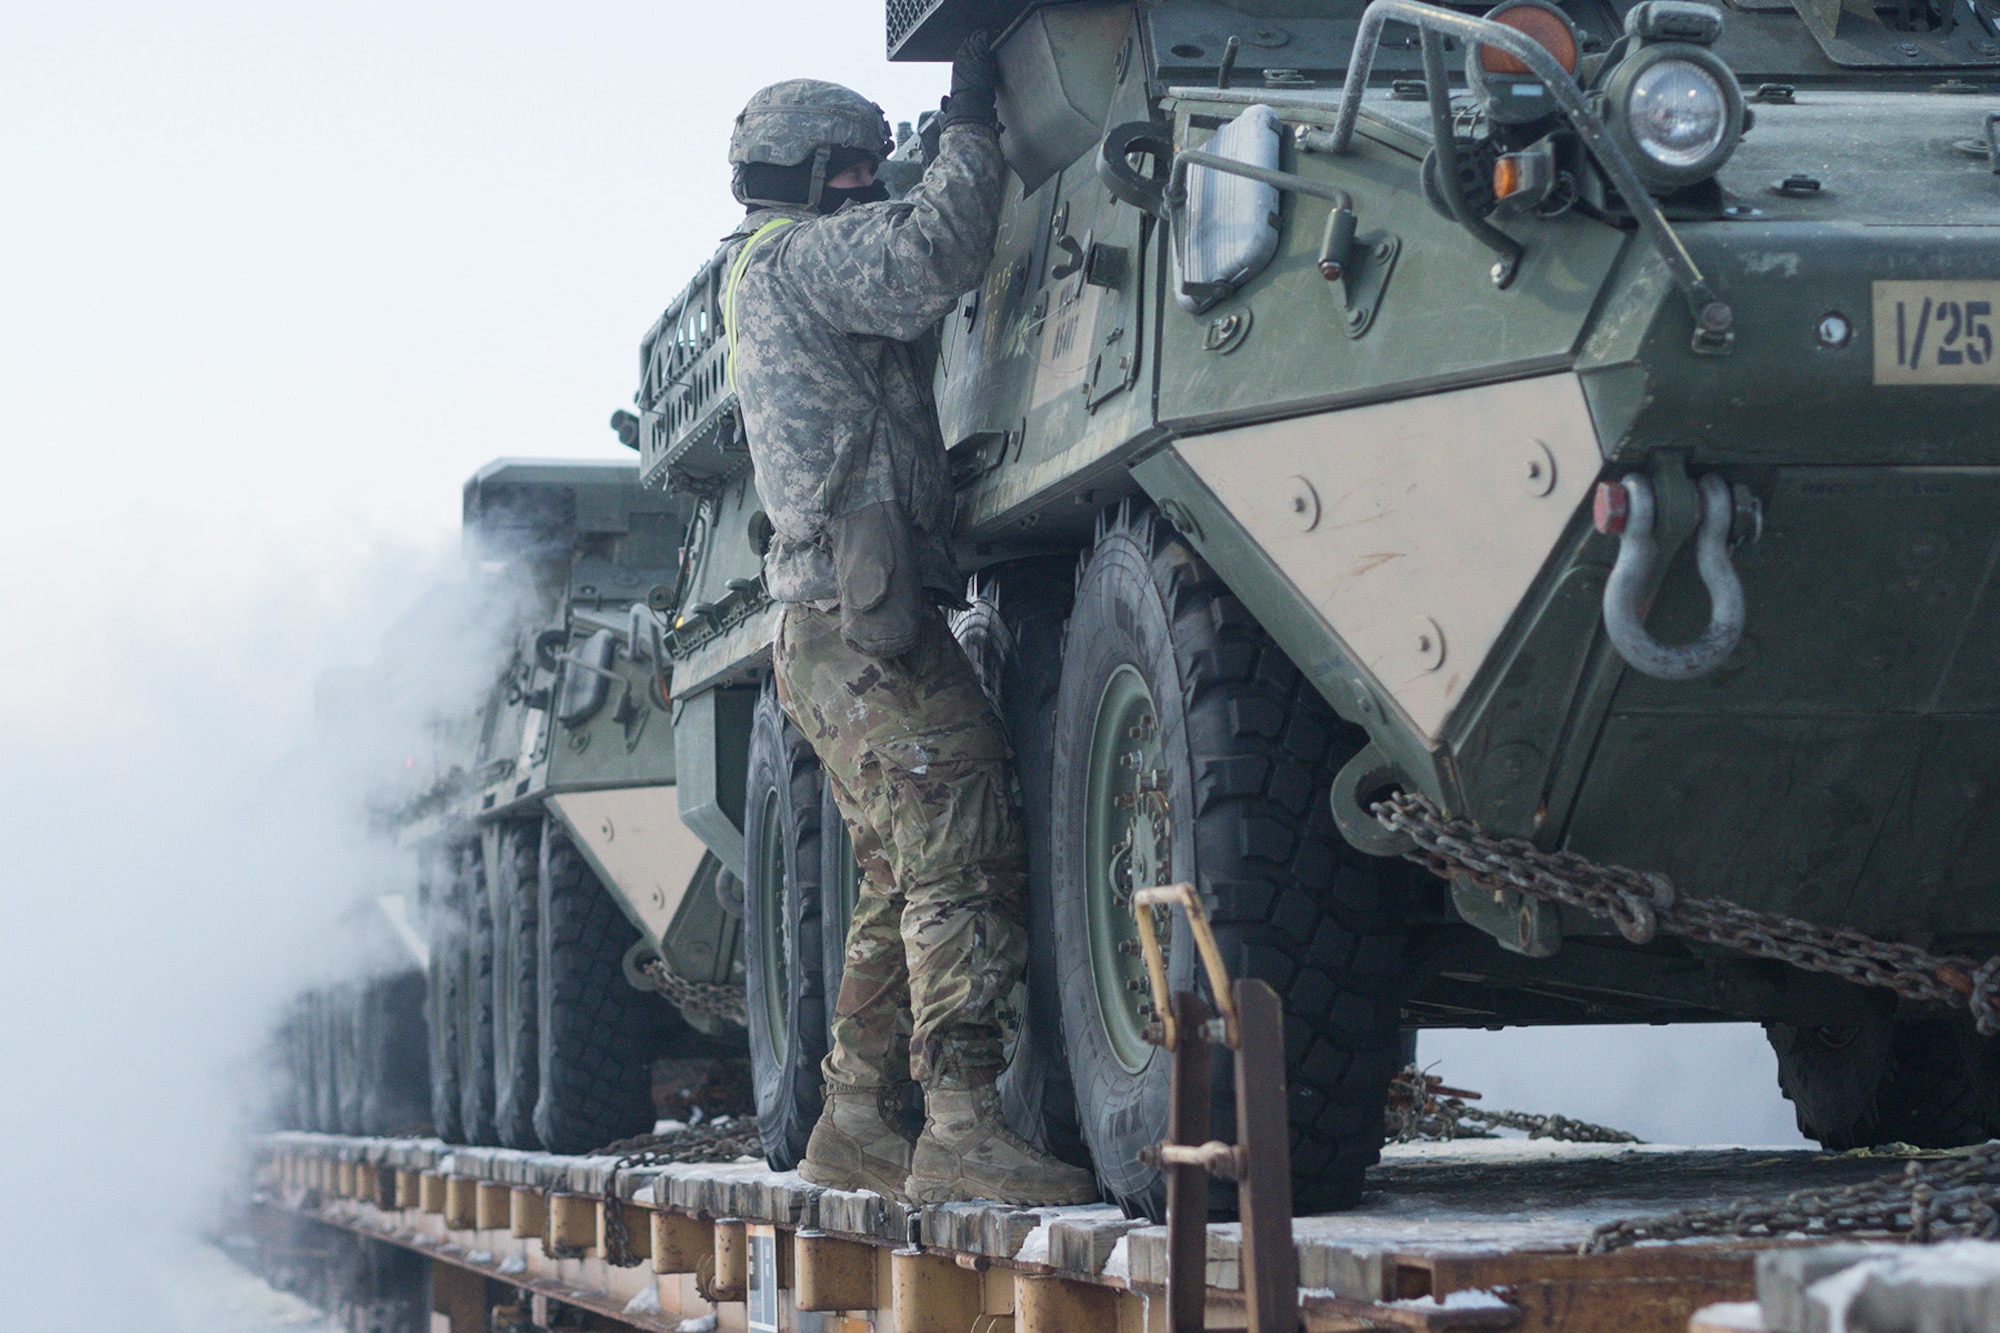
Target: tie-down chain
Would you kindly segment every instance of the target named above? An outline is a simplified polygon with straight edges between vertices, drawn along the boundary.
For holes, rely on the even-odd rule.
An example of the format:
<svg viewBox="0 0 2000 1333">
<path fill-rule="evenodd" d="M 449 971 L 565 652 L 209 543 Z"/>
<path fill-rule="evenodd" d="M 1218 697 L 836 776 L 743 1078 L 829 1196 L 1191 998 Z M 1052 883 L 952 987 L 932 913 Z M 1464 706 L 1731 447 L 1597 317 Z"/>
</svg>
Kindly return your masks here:
<svg viewBox="0 0 2000 1333">
<path fill-rule="evenodd" d="M 1404 856 L 1442 876 L 1463 875 L 1488 891 L 1512 889 L 1537 899 L 1565 904 L 1610 921 L 1627 941 L 1644 945 L 1659 931 L 1894 992 L 1913 1001 L 1968 1009 L 1981 1035 L 2000 1035 L 2000 956 L 1984 961 L 1933 953 L 1915 945 L 1882 941 L 1857 931 L 1828 927 L 1718 899 L 1681 895 L 1665 875 L 1596 863 L 1571 851 L 1545 851 L 1522 839 L 1490 836 L 1473 820 L 1448 816 L 1423 795 L 1400 791 L 1370 808 L 1380 824 L 1415 844 Z"/>
</svg>

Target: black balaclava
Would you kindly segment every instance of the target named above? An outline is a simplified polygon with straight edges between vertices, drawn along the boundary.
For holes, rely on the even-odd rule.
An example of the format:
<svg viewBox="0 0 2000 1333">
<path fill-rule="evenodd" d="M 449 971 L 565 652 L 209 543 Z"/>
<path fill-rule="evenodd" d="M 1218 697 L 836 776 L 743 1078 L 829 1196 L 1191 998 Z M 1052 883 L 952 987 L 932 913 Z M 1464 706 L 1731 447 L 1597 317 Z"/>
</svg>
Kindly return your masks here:
<svg viewBox="0 0 2000 1333">
<path fill-rule="evenodd" d="M 790 167 L 754 162 L 741 165 L 742 194 L 745 198 L 805 206 L 811 194 L 814 162 L 810 159 Z M 822 184 L 816 208 L 820 214 L 831 214 L 849 202 L 866 203 L 886 200 L 889 196 L 886 186 L 878 181 L 870 185 L 856 188 L 837 188 Z M 829 179 L 858 164 L 876 162 L 876 156 L 862 149 L 843 148 L 833 150 L 826 163 L 822 180 Z M 766 204 L 749 204 L 752 211 Z"/>
</svg>

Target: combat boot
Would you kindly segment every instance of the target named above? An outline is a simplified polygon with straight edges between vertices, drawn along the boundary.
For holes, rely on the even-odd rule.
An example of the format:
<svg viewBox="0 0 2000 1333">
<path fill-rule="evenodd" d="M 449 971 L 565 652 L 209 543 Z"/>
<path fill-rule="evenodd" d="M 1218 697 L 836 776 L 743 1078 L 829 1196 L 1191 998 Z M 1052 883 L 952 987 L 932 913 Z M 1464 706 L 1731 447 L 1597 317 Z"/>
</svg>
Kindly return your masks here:
<svg viewBox="0 0 2000 1333">
<path fill-rule="evenodd" d="M 1023 1206 L 1045 1206 L 1096 1203 L 1100 1197 L 1093 1175 L 1033 1147 L 1005 1126 L 993 1071 L 971 1071 L 959 1087 L 933 1086 L 926 1087 L 926 1125 L 916 1144 L 907 1190 L 912 1201 L 923 1204 L 982 1199 Z"/>
<path fill-rule="evenodd" d="M 824 1085 L 824 1107 L 809 1139 L 806 1153 L 797 1170 L 808 1183 L 841 1190 L 869 1190 L 898 1201 L 907 1201 L 903 1188 L 912 1164 L 913 1146 L 899 1122 L 900 1090 L 896 1086 L 869 1087 L 830 1083 Z"/>
</svg>

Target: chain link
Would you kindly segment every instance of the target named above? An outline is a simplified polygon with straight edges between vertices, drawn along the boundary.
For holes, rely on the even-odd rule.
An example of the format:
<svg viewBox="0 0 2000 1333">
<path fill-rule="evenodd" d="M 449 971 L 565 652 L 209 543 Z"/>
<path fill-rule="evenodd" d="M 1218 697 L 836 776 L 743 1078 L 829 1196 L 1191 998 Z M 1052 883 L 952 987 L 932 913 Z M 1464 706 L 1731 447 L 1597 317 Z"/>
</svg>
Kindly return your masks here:
<svg viewBox="0 0 2000 1333">
<path fill-rule="evenodd" d="M 1598 1227 L 1580 1249 L 1581 1253 L 1605 1253 L 1647 1241 L 1664 1241 L 1714 1236 L 1761 1238 L 1794 1235 L 1820 1238 L 1861 1233 L 1905 1236 L 1918 1243 L 1966 1238 L 1993 1239 L 2000 1236 L 2000 1142 L 1971 1149 L 1934 1168 L 1912 1159 L 1901 1173 L 1832 1190 L 1792 1192 L 1774 1200 L 1749 1200 L 1722 1207 L 1698 1207 L 1647 1218 L 1626 1219 Z"/>
<path fill-rule="evenodd" d="M 754 1125 L 733 1118 L 662 1134 L 650 1134 L 624 1139 L 597 1150 L 592 1156 L 618 1155 L 618 1160 L 606 1175 L 603 1194 L 606 1263 L 615 1267 L 634 1267 L 642 1261 L 630 1251 L 631 1238 L 624 1220 L 623 1200 L 618 1188 L 620 1173 L 629 1168 L 677 1163 L 730 1162 L 746 1156 L 763 1156 L 762 1144 Z"/>
<path fill-rule="evenodd" d="M 1969 1009 L 1982 1036 L 2000 1034 L 2000 956 L 1984 962 L 1932 953 L 1914 945 L 1881 941 L 1853 930 L 1831 928 L 1717 899 L 1681 896 L 1667 876 L 1596 863 L 1571 851 L 1547 852 L 1524 840 L 1491 836 L 1470 820 L 1446 816 L 1424 796 L 1403 791 L 1373 806 L 1372 813 L 1385 828 L 1409 837 L 1416 846 L 1405 856 L 1444 877 L 1461 875 L 1493 893 L 1515 890 L 1537 899 L 1562 903 L 1611 921 L 1626 940 L 1643 945 L 1661 931 L 1806 970 L 1834 975 L 1858 984 L 1885 988 L 1914 1001 Z"/>
<path fill-rule="evenodd" d="M 1502 1128 L 1523 1131 L 1532 1139 L 1544 1138 L 1570 1142 L 1635 1143 L 1643 1142 L 1631 1133 L 1554 1114 L 1539 1116 L 1517 1111 L 1468 1106 L 1466 1101 L 1479 1099 L 1479 1093 L 1444 1086 L 1441 1079 L 1411 1066 L 1400 1071 L 1390 1082 L 1385 1131 L 1390 1141 L 1399 1143 L 1493 1137 L 1492 1130 Z"/>
<path fill-rule="evenodd" d="M 745 994 L 741 987 L 720 984 L 695 982 L 679 976 L 662 959 L 654 958 L 642 964 L 639 970 L 653 982 L 657 991 L 677 1006 L 689 1012 L 717 1016 L 741 1026 L 747 1022 Z"/>
</svg>

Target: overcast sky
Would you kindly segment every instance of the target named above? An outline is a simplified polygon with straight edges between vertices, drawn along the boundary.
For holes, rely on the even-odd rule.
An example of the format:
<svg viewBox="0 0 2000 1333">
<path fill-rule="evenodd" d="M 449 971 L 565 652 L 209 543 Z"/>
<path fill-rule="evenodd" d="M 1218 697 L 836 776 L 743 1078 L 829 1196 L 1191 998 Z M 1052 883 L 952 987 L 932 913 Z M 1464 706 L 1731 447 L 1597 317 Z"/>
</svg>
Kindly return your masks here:
<svg viewBox="0 0 2000 1333">
<path fill-rule="evenodd" d="M 0 6 L 0 657 L 0 1281 L 11 1326 L 232 1331 L 174 1318 L 159 1227 L 207 1215 L 252 1050 L 281 996 L 345 964 L 329 947 L 342 907 L 397 873 L 319 801 L 273 780 L 309 732 L 312 680 L 328 666 L 372 659 L 385 626 L 454 564 L 461 483 L 486 460 L 505 455 L 626 456 L 604 422 L 631 398 L 640 336 L 734 222 L 724 156 L 730 119 L 755 87 L 802 74 L 850 82 L 902 120 L 937 102 L 947 72 L 884 62 L 881 7 L 872 3 L 249 3 L 62 3 Z"/>
<path fill-rule="evenodd" d="M 494 456 L 623 454 L 604 421 L 632 396 L 639 337 L 733 222 L 724 154 L 730 121 L 751 90 L 782 76 L 813 75 L 852 83 L 901 120 L 937 103 L 946 70 L 884 61 L 881 6 L 873 3 L 379 3 L 102 3 L 9 5 L 0 21 L 0 563 L 0 612 L 60 651 L 0 654 L 0 720 L 38 728 L 77 726 L 65 702 L 110 691 L 124 669 L 107 640 L 140 624 L 193 639 L 261 593 L 307 577 L 314 596 L 336 596 L 363 556 L 382 547 L 434 548 L 453 539 L 462 480 Z"/>
<path fill-rule="evenodd" d="M 329 803 L 280 798 L 267 777 L 308 733 L 312 679 L 328 666 L 371 659 L 384 626 L 453 566 L 461 482 L 483 462 L 505 455 L 621 456 L 605 419 L 631 398 L 639 337 L 735 219 L 723 156 L 731 117 L 753 89 L 780 78 L 814 74 L 856 85 L 902 120 L 937 102 L 945 69 L 885 64 L 879 3 L 755 3 L 124 3 L 61 0 L 0 11 L 0 710 L 0 1286 L 23 1325 L 159 1329 L 160 1294 L 120 1261 L 160 1220 L 199 1214 L 231 1130 L 231 1078 L 280 997 L 342 962 L 326 951 L 340 907 L 391 872 L 325 815 Z M 1760 1037 L 1742 1029 L 1427 1038 L 1441 1072 L 1514 1105 L 1625 1122 L 1651 1137 L 1775 1139 L 1790 1132 Z M 79 1290 L 102 1317 L 75 1322 Z"/>
</svg>

